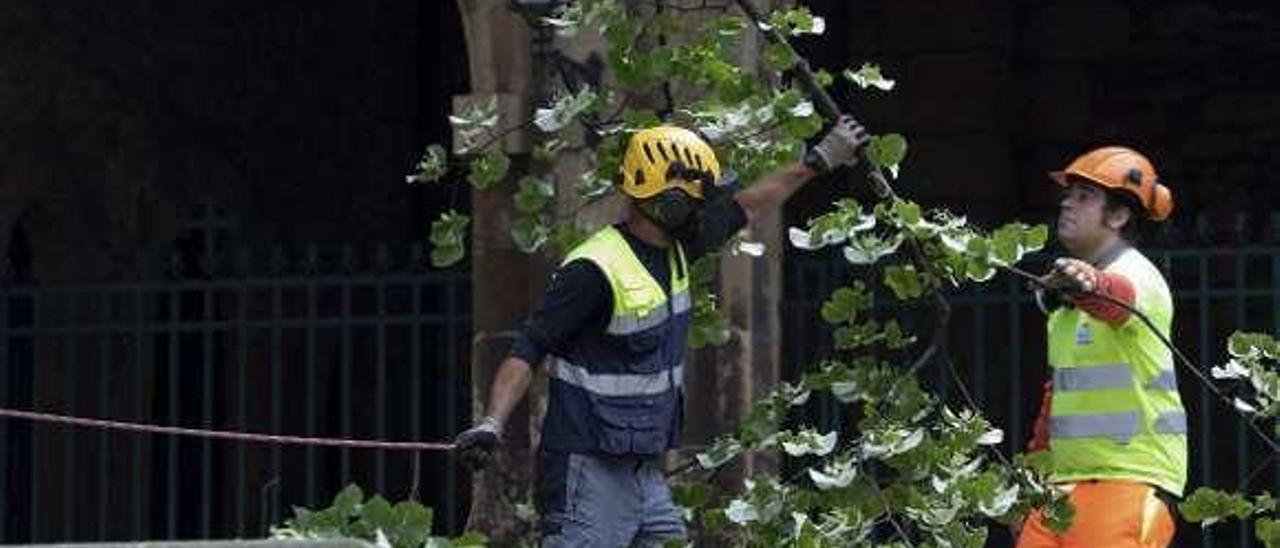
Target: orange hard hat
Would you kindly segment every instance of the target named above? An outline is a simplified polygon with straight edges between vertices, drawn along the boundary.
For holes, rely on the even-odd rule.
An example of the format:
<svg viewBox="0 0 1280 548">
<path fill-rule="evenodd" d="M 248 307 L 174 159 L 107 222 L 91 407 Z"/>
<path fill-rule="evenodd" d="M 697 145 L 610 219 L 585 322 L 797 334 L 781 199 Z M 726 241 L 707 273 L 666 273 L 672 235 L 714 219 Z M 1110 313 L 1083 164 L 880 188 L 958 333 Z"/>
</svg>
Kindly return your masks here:
<svg viewBox="0 0 1280 548">
<path fill-rule="evenodd" d="M 1129 148 L 1117 146 L 1109 146 L 1096 149 L 1077 157 L 1063 170 L 1049 172 L 1050 178 L 1064 187 L 1077 180 L 1083 180 L 1097 184 L 1110 190 L 1126 193 L 1134 197 L 1144 210 L 1148 218 L 1153 221 L 1163 221 L 1172 213 L 1174 206 L 1173 196 L 1169 189 L 1158 182 L 1158 176 L 1152 163 L 1142 154 Z"/>
</svg>

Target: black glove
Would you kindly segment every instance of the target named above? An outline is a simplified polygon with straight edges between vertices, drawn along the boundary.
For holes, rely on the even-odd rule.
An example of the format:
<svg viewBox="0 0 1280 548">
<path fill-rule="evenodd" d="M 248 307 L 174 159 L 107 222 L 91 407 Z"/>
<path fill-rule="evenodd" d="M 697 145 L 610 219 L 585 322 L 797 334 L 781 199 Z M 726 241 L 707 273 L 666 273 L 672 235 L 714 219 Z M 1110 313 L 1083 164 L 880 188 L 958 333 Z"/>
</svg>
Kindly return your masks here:
<svg viewBox="0 0 1280 548">
<path fill-rule="evenodd" d="M 849 115 L 843 115 L 821 140 L 809 150 L 805 157 L 804 163 L 818 173 L 825 173 L 841 166 L 853 166 L 857 160 L 857 150 L 870 139 L 865 128 Z"/>
<path fill-rule="evenodd" d="M 480 470 L 488 466 L 493 459 L 493 452 L 501 445 L 502 425 L 500 421 L 493 417 L 486 416 L 474 426 L 458 434 L 454 441 L 456 451 L 459 455 L 463 465 L 472 470 Z"/>
</svg>

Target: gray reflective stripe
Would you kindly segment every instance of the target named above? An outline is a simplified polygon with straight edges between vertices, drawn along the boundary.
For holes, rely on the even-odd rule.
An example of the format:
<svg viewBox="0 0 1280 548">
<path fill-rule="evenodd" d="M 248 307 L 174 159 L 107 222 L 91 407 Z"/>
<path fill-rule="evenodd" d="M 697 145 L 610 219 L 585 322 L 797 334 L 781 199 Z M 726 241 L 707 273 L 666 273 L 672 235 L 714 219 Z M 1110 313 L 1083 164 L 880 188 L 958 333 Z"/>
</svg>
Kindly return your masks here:
<svg viewBox="0 0 1280 548">
<path fill-rule="evenodd" d="M 1183 411 L 1169 411 L 1160 413 L 1154 425 L 1154 430 L 1156 433 L 1169 434 L 1186 434 L 1188 430 L 1186 416 Z"/>
<path fill-rule="evenodd" d="M 1140 418 L 1138 412 L 1119 412 L 1117 413 L 1108 413 L 1056 416 L 1051 417 L 1051 439 L 1060 439 L 1098 437 L 1108 437 L 1125 444 L 1138 432 Z"/>
<path fill-rule="evenodd" d="M 669 314 L 666 306 L 659 306 L 650 310 L 648 314 L 643 316 L 627 315 L 616 315 L 612 318 L 607 330 L 610 334 L 621 335 L 636 333 L 659 325 L 668 319 Z"/>
<path fill-rule="evenodd" d="M 1077 368 L 1055 368 L 1053 376 L 1053 391 L 1058 392 L 1133 388 L 1134 383 L 1130 364 L 1110 364 Z"/>
<path fill-rule="evenodd" d="M 1161 372 L 1145 386 L 1146 389 L 1153 390 L 1176 391 L 1177 387 L 1176 375 L 1173 369 L 1166 369 Z"/>
<path fill-rule="evenodd" d="M 683 365 L 678 365 L 672 369 L 650 374 L 593 374 L 584 369 L 560 358 L 553 363 L 552 372 L 554 378 L 584 389 L 594 394 L 611 397 L 653 395 L 663 393 L 682 384 Z"/>
<path fill-rule="evenodd" d="M 677 314 L 684 312 L 690 309 L 691 305 L 690 295 L 688 291 L 684 290 L 675 293 L 672 297 L 672 310 Z"/>
</svg>

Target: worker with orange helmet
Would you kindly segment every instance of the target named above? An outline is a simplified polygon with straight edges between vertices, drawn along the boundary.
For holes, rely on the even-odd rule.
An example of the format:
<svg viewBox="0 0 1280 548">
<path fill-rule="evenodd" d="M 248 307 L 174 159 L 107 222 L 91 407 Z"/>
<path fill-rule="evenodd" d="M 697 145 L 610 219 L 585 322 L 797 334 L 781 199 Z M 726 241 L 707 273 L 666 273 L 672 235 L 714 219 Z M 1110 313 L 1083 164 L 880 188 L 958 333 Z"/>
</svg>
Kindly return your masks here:
<svg viewBox="0 0 1280 548">
<path fill-rule="evenodd" d="M 1018 547 L 1167 547 L 1175 531 L 1170 499 L 1181 496 L 1186 482 L 1187 454 L 1187 420 L 1179 395 L 1171 350 L 1132 311 L 1136 310 L 1150 319 L 1158 333 L 1168 339 L 1174 310 L 1169 288 L 1161 273 L 1134 245 L 1139 223 L 1165 221 L 1173 211 L 1173 198 L 1146 157 L 1130 148 L 1111 146 L 1089 151 L 1049 177 L 1063 188 L 1056 234 L 1069 256 L 1057 259 L 1042 282 L 1060 297 L 1046 307 L 1043 291 L 1036 296 L 1048 314 L 1048 363 L 1052 371 L 1029 449 L 1047 450 L 1051 481 L 1068 490 L 1076 513 L 1070 529 L 1059 535 L 1047 528 L 1036 511 L 1022 525 Z"/>
<path fill-rule="evenodd" d="M 851 118 L 843 118 L 801 161 L 769 175 L 734 193 L 718 185 L 726 177 L 711 146 L 690 130 L 669 126 L 653 127 L 632 135 L 620 166 L 619 188 L 630 199 L 626 220 L 601 229 L 567 254 L 536 309 L 519 332 L 511 354 L 501 364 L 493 382 L 486 416 L 455 439 L 464 462 L 483 467 L 501 442 L 503 424 L 530 384 L 532 366 L 550 356 L 548 399 L 537 462 L 535 498 L 541 518 L 541 547 L 580 546 L 600 547 L 655 546 L 686 537 L 684 519 L 674 504 L 657 459 L 663 452 L 676 448 L 680 439 L 683 397 L 681 387 L 686 338 L 691 324 L 689 265 L 694 258 L 720 247 L 752 218 L 782 203 L 816 174 L 855 162 L 857 148 L 867 140 L 866 131 Z"/>
</svg>

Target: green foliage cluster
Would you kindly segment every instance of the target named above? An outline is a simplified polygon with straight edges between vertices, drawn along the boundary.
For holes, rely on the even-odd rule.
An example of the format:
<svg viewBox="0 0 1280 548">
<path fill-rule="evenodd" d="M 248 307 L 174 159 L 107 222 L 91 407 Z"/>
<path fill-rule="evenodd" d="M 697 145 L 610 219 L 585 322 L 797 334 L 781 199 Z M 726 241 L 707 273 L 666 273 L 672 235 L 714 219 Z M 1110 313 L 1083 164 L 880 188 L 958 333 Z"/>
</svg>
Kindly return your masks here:
<svg viewBox="0 0 1280 548">
<path fill-rule="evenodd" d="M 1244 420 L 1270 423 L 1272 432 L 1280 434 L 1280 424 L 1276 420 L 1280 415 L 1280 341 L 1268 334 L 1252 332 L 1235 332 L 1228 340 L 1226 351 L 1229 357 L 1227 363 L 1211 368 L 1211 375 L 1234 394 L 1233 404 Z M 1255 537 L 1269 548 L 1280 547 L 1280 515 L 1276 515 L 1277 504 L 1271 493 L 1265 492 L 1250 496 L 1238 492 L 1246 486 L 1241 486 L 1232 492 L 1202 486 L 1178 505 L 1183 519 L 1207 527 L 1230 519 L 1253 520 Z"/>
<path fill-rule="evenodd" d="M 279 539 L 322 539 L 351 538 L 369 541 L 379 548 L 473 548 L 486 546 L 484 535 L 472 532 L 451 539 L 432 535 L 433 512 L 416 501 L 407 500 L 393 504 L 377 494 L 366 498 L 361 488 L 351 484 L 337 494 L 329 507 L 317 510 L 294 507 L 294 517 L 285 521 L 283 525 L 272 529 L 272 537 Z"/>
</svg>

